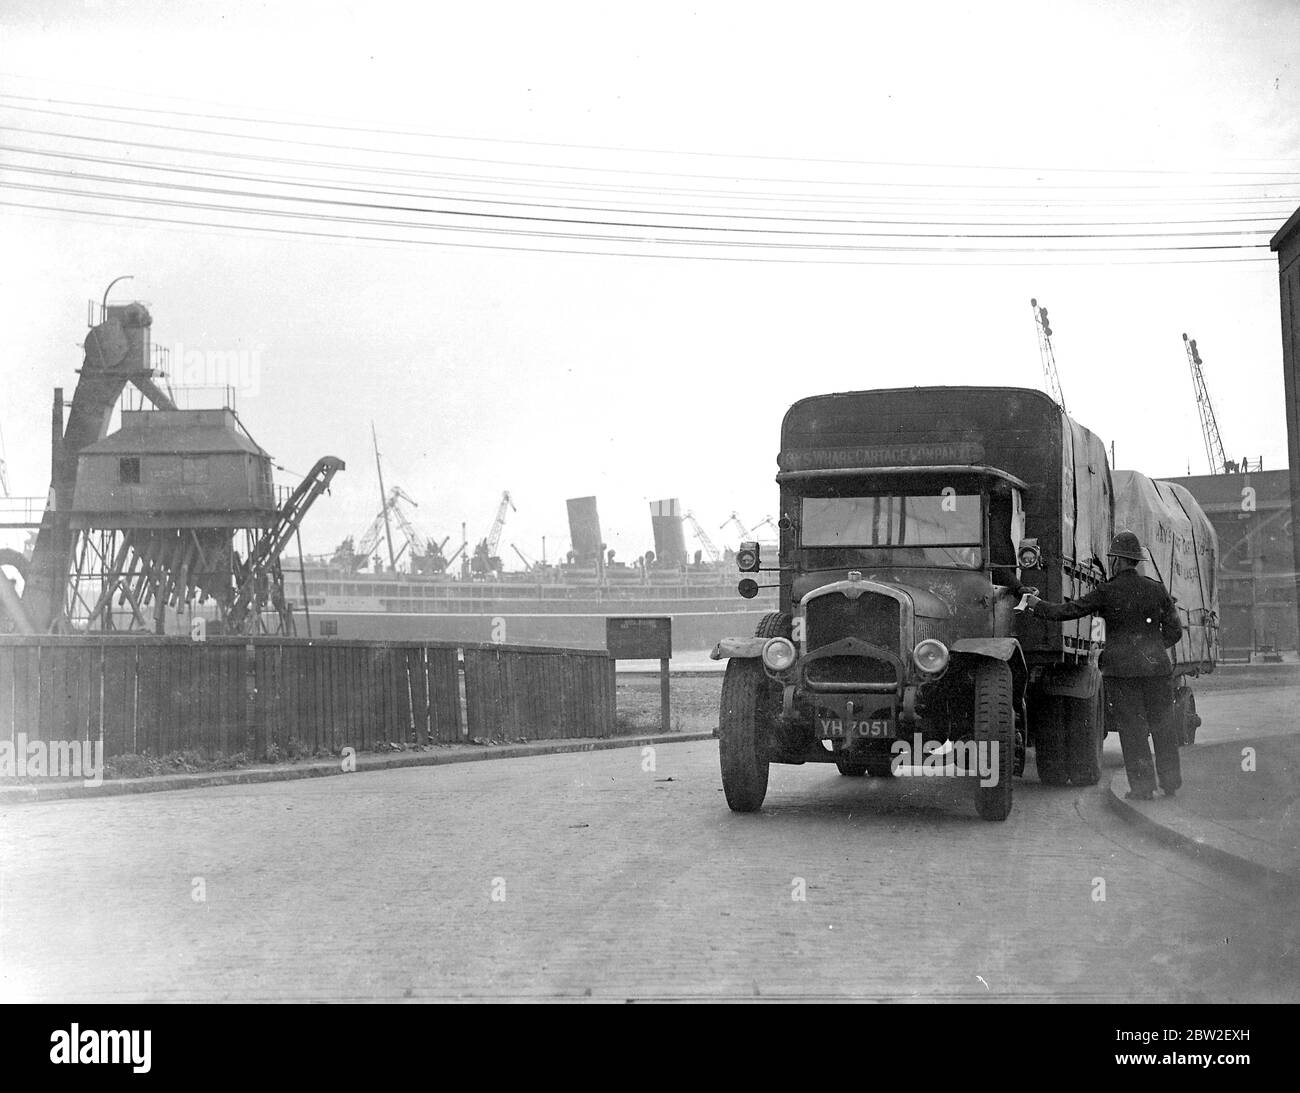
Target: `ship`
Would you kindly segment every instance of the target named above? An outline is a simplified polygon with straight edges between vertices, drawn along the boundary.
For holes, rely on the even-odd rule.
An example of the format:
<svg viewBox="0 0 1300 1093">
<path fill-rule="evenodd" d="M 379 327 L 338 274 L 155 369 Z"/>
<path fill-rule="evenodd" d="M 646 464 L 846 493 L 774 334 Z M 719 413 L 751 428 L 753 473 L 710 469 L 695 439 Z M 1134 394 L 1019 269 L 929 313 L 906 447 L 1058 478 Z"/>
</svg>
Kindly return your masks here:
<svg viewBox="0 0 1300 1093">
<path fill-rule="evenodd" d="M 345 540 L 330 558 L 304 559 L 300 619 L 311 634 L 324 638 L 508 643 L 602 649 L 606 641 L 606 620 L 612 617 L 669 617 L 674 654 L 707 651 L 725 634 L 752 632 L 765 613 L 776 609 L 775 589 L 766 589 L 749 601 L 738 596 L 734 551 L 718 551 L 693 516 L 674 498 L 650 503 L 655 548 L 630 563 L 615 562 L 602 541 L 595 497 L 572 498 L 567 501 L 572 547 L 560 563 L 533 562 L 516 549 L 526 570 L 507 572 L 497 551 L 505 516 L 514 501 L 504 492 L 490 533 L 470 552 L 466 541 L 448 558 L 439 543 L 424 538 L 402 506 L 411 499 L 396 486 L 385 494 L 380 470 L 382 509 L 360 541 Z M 691 523 L 703 547 L 688 558 L 682 522 Z M 390 554 L 385 568 L 382 547 Z M 393 550 L 394 534 L 402 545 Z"/>
</svg>

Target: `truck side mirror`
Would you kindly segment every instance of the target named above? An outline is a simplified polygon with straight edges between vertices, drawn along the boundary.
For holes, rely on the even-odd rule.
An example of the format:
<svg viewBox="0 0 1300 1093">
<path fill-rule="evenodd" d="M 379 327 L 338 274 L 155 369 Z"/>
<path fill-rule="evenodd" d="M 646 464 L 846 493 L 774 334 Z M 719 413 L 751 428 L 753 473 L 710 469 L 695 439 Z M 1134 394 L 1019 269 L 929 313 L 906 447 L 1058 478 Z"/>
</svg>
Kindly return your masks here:
<svg viewBox="0 0 1300 1093">
<path fill-rule="evenodd" d="M 1037 538 L 1026 538 L 1021 540 L 1017 552 L 1017 559 L 1019 567 L 1023 569 L 1033 569 L 1039 567 L 1042 561 L 1042 553 Z"/>
<path fill-rule="evenodd" d="M 793 527 L 793 522 L 789 516 L 783 515 L 777 522 L 778 529 L 782 531 L 790 531 Z"/>
<path fill-rule="evenodd" d="M 741 543 L 736 555 L 736 561 L 739 572 L 754 572 L 760 570 L 760 553 L 759 544 L 755 541 Z"/>
</svg>

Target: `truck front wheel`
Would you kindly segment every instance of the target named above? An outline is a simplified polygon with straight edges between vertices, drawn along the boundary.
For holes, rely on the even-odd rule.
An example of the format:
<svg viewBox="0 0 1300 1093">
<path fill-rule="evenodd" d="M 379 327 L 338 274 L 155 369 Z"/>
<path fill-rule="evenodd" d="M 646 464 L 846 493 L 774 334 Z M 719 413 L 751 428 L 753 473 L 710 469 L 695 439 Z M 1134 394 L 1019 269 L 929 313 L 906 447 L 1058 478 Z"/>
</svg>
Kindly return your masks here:
<svg viewBox="0 0 1300 1093">
<path fill-rule="evenodd" d="M 769 735 L 779 702 L 759 660 L 750 658 L 732 658 L 727 665 L 722 688 L 719 733 L 719 756 L 724 793 L 729 807 L 736 812 L 756 811 L 761 805 L 767 791 L 769 772 Z"/>
<path fill-rule="evenodd" d="M 1004 821 L 1011 811 L 1013 794 L 1013 771 L 1015 744 L 1015 730 L 1012 675 L 1009 666 L 1002 662 L 982 662 L 975 668 L 974 689 L 974 716 L 973 735 L 981 753 L 988 753 L 989 767 L 996 760 L 996 767 L 990 770 L 992 785 L 980 785 L 985 779 L 977 777 L 975 792 L 977 812 L 982 819 L 993 821 Z"/>
</svg>

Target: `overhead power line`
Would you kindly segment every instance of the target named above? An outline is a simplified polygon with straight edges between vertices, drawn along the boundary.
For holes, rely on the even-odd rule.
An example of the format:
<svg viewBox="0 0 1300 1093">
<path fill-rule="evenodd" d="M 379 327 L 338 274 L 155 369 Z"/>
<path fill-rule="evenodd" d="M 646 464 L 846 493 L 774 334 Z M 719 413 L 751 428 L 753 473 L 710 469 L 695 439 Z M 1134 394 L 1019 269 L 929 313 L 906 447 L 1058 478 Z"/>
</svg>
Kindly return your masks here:
<svg viewBox="0 0 1300 1093">
<path fill-rule="evenodd" d="M 1272 236 L 1271 229 L 1185 230 L 1176 233 L 1146 230 L 1127 233 L 1101 232 L 1056 232 L 930 231 L 931 226 L 909 227 L 902 231 L 855 231 L 838 228 L 822 231 L 809 228 L 772 228 L 720 223 L 701 225 L 619 220 L 606 220 L 402 205 L 296 195 L 272 195 L 257 191 L 135 180 L 33 167 L 0 169 L 86 181 L 208 194 L 218 196 L 277 201 L 392 213 L 573 226 L 684 232 L 793 236 L 827 235 L 839 238 L 886 239 L 946 239 L 1004 241 L 1027 240 L 1086 240 L 1099 242 L 1149 238 L 1206 238 Z M 84 192 L 60 187 L 43 187 L 32 184 L 0 182 L 5 187 L 81 196 Z M 176 203 L 147 197 L 91 191 L 83 194 L 113 200 Z M 280 210 L 226 206 L 221 211 L 253 212 L 268 215 L 299 215 Z M 214 205 L 179 203 L 187 207 L 210 209 L 220 207 Z M 329 219 L 354 219 L 321 214 Z"/>
<path fill-rule="evenodd" d="M 726 216 L 730 219 L 790 222 L 887 225 L 913 223 L 934 226 L 948 224 L 979 226 L 1026 227 L 1097 227 L 1200 225 L 1236 223 L 1255 223 L 1271 225 L 1290 210 L 1279 201 L 1275 212 L 1244 216 L 1205 216 L 1198 218 L 1119 220 L 1064 220 L 1042 217 L 1032 220 L 973 220 L 969 217 L 943 220 L 931 217 L 919 222 L 900 219 L 898 215 L 878 214 L 877 218 L 792 215 L 784 211 L 755 216 L 739 215 L 754 209 L 742 205 L 738 211 L 703 210 L 693 207 L 644 205 L 640 208 L 539 201 L 521 201 L 502 196 L 462 195 L 455 191 L 420 189 L 395 190 L 374 186 L 348 185 L 311 178 L 248 172 L 229 172 L 193 167 L 183 167 L 115 157 L 53 151 L 0 143 L 0 152 L 193 177 L 299 187 L 303 189 L 415 199 L 428 198 L 494 206 L 655 215 L 667 210 L 679 216 L 698 218 Z M 14 163 L 9 169 L 50 174 L 48 169 L 29 168 Z M 113 177 L 110 181 L 136 185 L 151 185 L 155 183 Z M 97 178 L 75 172 L 64 172 L 69 177 Z"/>
<path fill-rule="evenodd" d="M 444 152 L 336 144 L 271 134 L 245 133 L 148 121 L 139 121 L 37 107 L 3 104 L 9 110 L 100 123 L 107 123 L 241 141 L 253 141 L 338 152 L 372 154 L 452 162 L 592 173 L 600 175 L 634 175 L 716 181 L 732 180 L 735 176 L 650 168 L 609 167 L 586 164 L 576 165 L 559 162 L 503 160 L 482 157 L 451 155 Z M 876 179 L 869 184 L 882 188 L 983 190 L 1024 189 L 1027 183 L 927 182 Z M 1134 190 L 1171 189 L 1169 181 L 1127 182 L 1109 185 L 1066 183 L 1045 183 L 1040 180 L 1032 184 L 1036 191 L 1113 189 L 1127 191 Z M 785 185 L 860 186 L 863 180 L 843 180 L 822 178 L 754 177 L 750 181 Z M 1284 179 L 1256 179 L 1249 182 L 1202 182 L 1184 185 L 1185 189 L 1239 188 L 1250 186 L 1295 184 L 1300 174 L 1292 171 L 1292 177 Z M 1272 174 L 1286 172 L 1258 172 Z"/>
<path fill-rule="evenodd" d="M 1001 165 L 911 161 L 864 160 L 841 158 L 811 157 L 703 150 L 617 146 L 456 134 L 415 129 L 400 129 L 370 124 L 352 124 L 284 119 L 266 115 L 233 114 L 183 110 L 126 104 L 0 92 L 0 98 L 16 101 L 199 119 L 386 136 L 413 137 L 430 140 L 497 144 L 569 150 L 677 156 L 697 158 L 738 159 L 765 162 L 794 162 L 818 165 L 918 169 L 1079 173 L 1086 174 L 1187 175 L 1218 177 L 1269 174 L 1290 174 L 1300 178 L 1300 169 L 1280 170 L 1273 168 L 1190 170 L 1164 168 L 1057 167 L 1038 165 Z M 219 109 L 238 109 L 222 105 Z M 185 102 L 198 102 L 191 99 L 180 99 Z"/>
</svg>

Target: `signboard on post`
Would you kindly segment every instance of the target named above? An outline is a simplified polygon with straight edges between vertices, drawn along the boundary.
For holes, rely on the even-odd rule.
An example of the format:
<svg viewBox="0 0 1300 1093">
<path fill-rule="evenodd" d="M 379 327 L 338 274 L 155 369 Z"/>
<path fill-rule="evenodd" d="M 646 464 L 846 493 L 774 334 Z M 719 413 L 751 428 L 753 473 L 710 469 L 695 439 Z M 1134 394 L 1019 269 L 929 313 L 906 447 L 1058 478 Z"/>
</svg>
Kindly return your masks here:
<svg viewBox="0 0 1300 1093">
<path fill-rule="evenodd" d="M 669 663 L 672 654 L 671 617 L 607 617 L 606 636 L 606 648 L 611 659 L 660 660 L 661 731 L 668 732 L 670 724 Z"/>
</svg>

